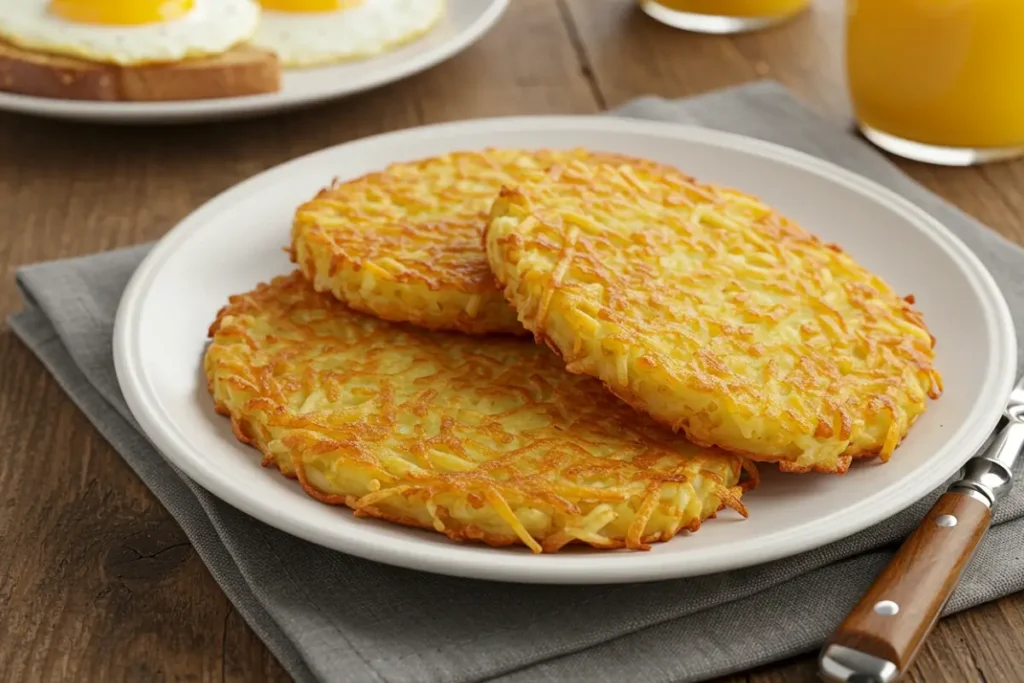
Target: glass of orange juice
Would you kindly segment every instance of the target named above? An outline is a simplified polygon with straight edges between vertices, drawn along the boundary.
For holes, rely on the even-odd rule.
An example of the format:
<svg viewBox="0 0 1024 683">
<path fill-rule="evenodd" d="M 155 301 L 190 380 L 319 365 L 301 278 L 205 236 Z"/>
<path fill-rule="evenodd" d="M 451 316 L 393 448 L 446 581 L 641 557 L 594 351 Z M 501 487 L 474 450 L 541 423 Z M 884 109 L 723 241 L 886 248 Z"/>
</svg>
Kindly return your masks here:
<svg viewBox="0 0 1024 683">
<path fill-rule="evenodd" d="M 695 32 L 721 34 L 735 33 L 763 28 L 782 22 L 796 15 L 810 5 L 811 0 L 639 0 L 640 6 L 648 15 L 665 24 L 678 28 Z"/>
<path fill-rule="evenodd" d="M 847 79 L 855 114 L 863 134 L 879 147 L 899 156 L 935 164 L 966 165 L 1010 158 L 1024 154 L 1024 0 L 847 0 L 846 43 Z"/>
</svg>

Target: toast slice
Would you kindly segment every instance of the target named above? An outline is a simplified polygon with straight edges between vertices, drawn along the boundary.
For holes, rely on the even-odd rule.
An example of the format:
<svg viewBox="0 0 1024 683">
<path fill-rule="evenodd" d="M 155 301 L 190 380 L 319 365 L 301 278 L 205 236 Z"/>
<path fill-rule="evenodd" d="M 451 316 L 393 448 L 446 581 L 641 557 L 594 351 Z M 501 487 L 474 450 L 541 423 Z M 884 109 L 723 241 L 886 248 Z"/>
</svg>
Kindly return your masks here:
<svg viewBox="0 0 1024 683">
<path fill-rule="evenodd" d="M 247 44 L 239 45 L 217 56 L 183 60 L 179 62 L 123 67 L 24 49 L 0 39 L 0 91 L 50 98 L 103 101 L 166 101 L 222 98 L 275 92 L 280 89 L 281 70 L 276 54 Z"/>
</svg>

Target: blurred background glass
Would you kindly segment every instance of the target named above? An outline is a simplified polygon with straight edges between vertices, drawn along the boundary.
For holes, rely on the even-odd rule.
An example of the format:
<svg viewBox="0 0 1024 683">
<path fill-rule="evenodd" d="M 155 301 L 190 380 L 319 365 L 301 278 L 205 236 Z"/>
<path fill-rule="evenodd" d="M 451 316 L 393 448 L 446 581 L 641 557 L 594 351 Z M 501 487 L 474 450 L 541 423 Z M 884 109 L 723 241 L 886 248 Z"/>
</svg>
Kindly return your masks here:
<svg viewBox="0 0 1024 683">
<path fill-rule="evenodd" d="M 1008 158 L 1024 154 L 1024 0 L 847 0 L 846 35 L 847 76 L 851 99 L 862 133 L 877 145 L 894 154 L 930 163 L 964 165 Z"/>
<path fill-rule="evenodd" d="M 665 24 L 678 28 L 697 32 L 718 34 L 739 32 L 759 29 L 785 21 L 802 11 L 810 4 L 811 0 L 640 0 L 640 5 L 647 14 Z"/>
</svg>

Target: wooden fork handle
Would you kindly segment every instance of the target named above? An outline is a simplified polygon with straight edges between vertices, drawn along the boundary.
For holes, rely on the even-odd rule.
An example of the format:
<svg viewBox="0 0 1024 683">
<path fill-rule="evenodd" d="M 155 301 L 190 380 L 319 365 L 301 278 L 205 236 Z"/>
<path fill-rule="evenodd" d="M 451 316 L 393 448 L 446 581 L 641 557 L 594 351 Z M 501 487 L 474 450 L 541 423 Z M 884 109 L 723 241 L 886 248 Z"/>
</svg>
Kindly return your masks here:
<svg viewBox="0 0 1024 683">
<path fill-rule="evenodd" d="M 828 641 L 823 652 L 823 659 L 830 653 L 863 654 L 891 664 L 896 669 L 889 674 L 897 677 L 907 671 L 920 646 L 938 618 L 990 522 L 990 506 L 971 492 L 951 491 L 941 496 L 912 535 L 902 545 L 890 563 Z M 896 680 L 880 674 L 877 679 L 863 678 L 859 680 Z M 839 677 L 834 680 L 858 680 Z"/>
</svg>

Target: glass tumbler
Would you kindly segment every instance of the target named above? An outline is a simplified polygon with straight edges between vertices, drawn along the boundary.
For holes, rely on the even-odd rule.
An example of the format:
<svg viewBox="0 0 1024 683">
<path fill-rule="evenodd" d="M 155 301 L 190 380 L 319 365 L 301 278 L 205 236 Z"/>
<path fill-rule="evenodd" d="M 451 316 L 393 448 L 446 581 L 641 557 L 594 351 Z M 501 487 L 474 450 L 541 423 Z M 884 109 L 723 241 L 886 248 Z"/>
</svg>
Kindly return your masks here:
<svg viewBox="0 0 1024 683">
<path fill-rule="evenodd" d="M 639 0 L 641 8 L 651 17 L 663 23 L 677 28 L 701 33 L 726 34 L 761 29 L 784 21 L 796 15 L 810 5 L 811 0 Z"/>
<path fill-rule="evenodd" d="M 933 164 L 967 165 L 1011 158 L 1024 154 L 1024 0 L 846 0 L 846 66 L 849 91 L 858 125 L 865 136 L 880 148 L 899 156 Z"/>
</svg>

